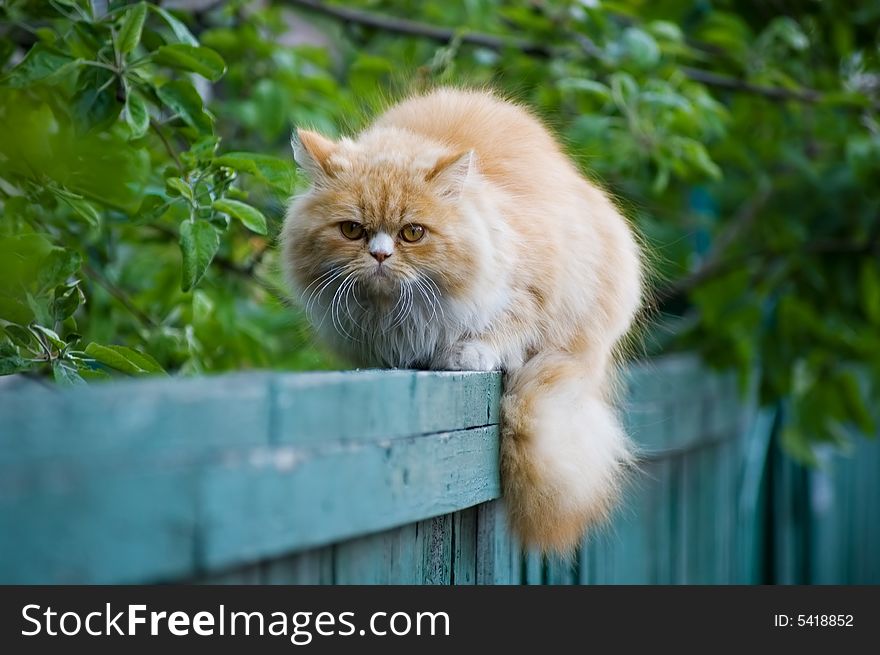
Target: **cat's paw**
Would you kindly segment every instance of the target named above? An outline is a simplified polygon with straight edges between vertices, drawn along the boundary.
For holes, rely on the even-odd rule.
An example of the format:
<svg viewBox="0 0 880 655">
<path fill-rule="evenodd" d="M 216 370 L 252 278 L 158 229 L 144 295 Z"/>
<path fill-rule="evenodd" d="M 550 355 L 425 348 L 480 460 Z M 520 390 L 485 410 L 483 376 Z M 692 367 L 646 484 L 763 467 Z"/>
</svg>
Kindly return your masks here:
<svg viewBox="0 0 880 655">
<path fill-rule="evenodd" d="M 490 347 L 478 342 L 463 342 L 454 345 L 444 353 L 439 362 L 440 368 L 459 371 L 488 371 L 499 370 L 501 366 L 500 358 Z"/>
</svg>

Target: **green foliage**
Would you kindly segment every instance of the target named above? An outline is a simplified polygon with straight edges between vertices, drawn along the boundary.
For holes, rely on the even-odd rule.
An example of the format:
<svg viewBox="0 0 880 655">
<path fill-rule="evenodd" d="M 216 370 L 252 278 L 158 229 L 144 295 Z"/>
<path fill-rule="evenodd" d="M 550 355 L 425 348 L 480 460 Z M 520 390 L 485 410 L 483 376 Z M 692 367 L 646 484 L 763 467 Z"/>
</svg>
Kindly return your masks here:
<svg viewBox="0 0 880 655">
<path fill-rule="evenodd" d="M 289 158 L 241 151 L 225 152 L 214 112 L 207 105 L 208 90 L 192 73 L 215 83 L 227 70 L 223 57 L 193 36 L 191 16 L 175 15 L 150 3 L 112 3 L 102 16 L 87 2 L 55 3 L 11 2 L 2 7 L 4 34 L 23 40 L 18 57 L 7 51 L 0 86 L 0 121 L 6 137 L 0 144 L 0 198 L 4 215 L 0 231 L 0 359 L 3 373 L 50 371 L 60 383 L 73 384 L 112 372 L 135 375 L 174 370 L 194 372 L 249 366 L 323 366 L 333 361 L 303 346 L 308 337 L 300 319 L 285 310 L 279 277 L 269 245 L 279 227 L 281 201 L 292 192 L 295 175 Z M 268 216 L 251 204 L 269 205 Z"/>
<path fill-rule="evenodd" d="M 764 3 L 757 0 L 623 0 L 523 2 L 474 0 L 465 3 L 365 0 L 344 3 L 345 10 L 367 12 L 371 21 L 326 12 L 314 13 L 295 0 L 255 6 L 227 1 L 201 13 L 174 13 L 150 3 L 110 2 L 104 15 L 95 15 L 96 2 L 12 2 L 1 7 L 5 48 L 0 49 L 0 200 L 4 209 L 0 237 L 0 372 L 49 373 L 65 384 L 109 373 L 202 372 L 250 367 L 309 368 L 339 365 L 316 348 L 300 314 L 284 305 L 275 242 L 286 198 L 300 185 L 286 148 L 291 125 L 306 125 L 333 135 L 352 131 L 396 94 L 441 83 L 488 84 L 533 106 L 563 138 L 572 156 L 611 191 L 645 236 L 659 309 L 650 318 L 675 328 L 655 332 L 646 351 L 696 349 L 718 366 L 736 367 L 767 404 L 785 399 L 789 411 L 785 439 L 792 451 L 809 460 L 815 442 L 843 443 L 851 430 L 874 431 L 880 363 L 880 63 L 880 11 L 860 3 Z M 442 41 L 409 28 L 401 34 L 384 15 L 449 30 Z"/>
</svg>

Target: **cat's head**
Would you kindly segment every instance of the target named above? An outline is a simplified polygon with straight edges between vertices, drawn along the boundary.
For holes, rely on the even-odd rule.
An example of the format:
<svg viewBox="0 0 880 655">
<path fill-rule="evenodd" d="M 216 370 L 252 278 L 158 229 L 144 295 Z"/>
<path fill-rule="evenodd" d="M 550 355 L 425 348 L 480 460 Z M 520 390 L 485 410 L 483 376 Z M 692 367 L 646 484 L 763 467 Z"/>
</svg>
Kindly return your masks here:
<svg viewBox="0 0 880 655">
<path fill-rule="evenodd" d="M 407 131 L 391 128 L 374 128 L 357 139 L 332 140 L 311 131 L 297 130 L 292 141 L 296 161 L 313 182 L 308 192 L 295 199 L 288 212 L 283 235 L 286 264 L 296 286 L 319 307 L 327 305 L 333 293 L 343 285 L 364 300 L 382 306 L 397 300 L 409 290 L 418 299 L 433 293 L 438 299 L 466 294 L 486 256 L 485 227 L 473 217 L 467 197 L 479 183 L 474 152 L 452 150 Z"/>
</svg>

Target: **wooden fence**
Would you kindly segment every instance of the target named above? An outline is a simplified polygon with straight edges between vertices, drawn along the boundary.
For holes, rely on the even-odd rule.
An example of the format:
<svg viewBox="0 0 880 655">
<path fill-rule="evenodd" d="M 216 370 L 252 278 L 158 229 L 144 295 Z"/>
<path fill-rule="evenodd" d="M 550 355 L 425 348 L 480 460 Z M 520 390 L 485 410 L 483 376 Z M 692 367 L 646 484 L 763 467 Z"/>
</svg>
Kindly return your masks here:
<svg viewBox="0 0 880 655">
<path fill-rule="evenodd" d="M 140 582 L 530 584 L 585 583 L 880 582 L 880 446 L 863 439 L 857 442 L 857 456 L 833 455 L 822 470 L 807 472 L 780 455 L 774 439 L 776 415 L 744 404 L 732 376 L 710 373 L 691 357 L 671 357 L 631 367 L 624 417 L 641 450 L 641 470 L 614 522 L 599 534 L 588 536 L 576 557 L 565 561 L 521 552 L 507 530 L 500 493 L 498 411 L 501 382 L 499 374 L 390 371 L 296 374 L 240 374 L 194 379 L 153 379 L 113 383 L 66 391 L 30 383 L 0 390 L 0 583 L 136 583 Z"/>
</svg>

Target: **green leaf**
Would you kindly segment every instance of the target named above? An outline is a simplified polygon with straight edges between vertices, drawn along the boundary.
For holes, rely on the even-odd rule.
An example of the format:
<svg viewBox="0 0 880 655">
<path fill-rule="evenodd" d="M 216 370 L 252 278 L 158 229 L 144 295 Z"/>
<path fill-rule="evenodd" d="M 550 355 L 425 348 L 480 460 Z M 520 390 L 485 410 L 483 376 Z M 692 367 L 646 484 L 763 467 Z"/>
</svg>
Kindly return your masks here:
<svg viewBox="0 0 880 655">
<path fill-rule="evenodd" d="M 46 289 L 66 283 L 70 277 L 74 276 L 79 270 L 83 259 L 80 254 L 73 250 L 66 250 L 59 248 L 53 248 L 42 262 L 37 277 L 37 284 L 39 289 Z"/>
<path fill-rule="evenodd" d="M 84 367 L 78 369 L 78 374 L 87 381 L 92 380 L 108 380 L 113 378 L 107 371 L 99 369 L 84 366 Z"/>
<path fill-rule="evenodd" d="M 862 392 L 858 380 L 852 372 L 845 372 L 838 376 L 835 386 L 841 397 L 850 419 L 864 434 L 873 434 L 875 430 L 874 422 L 864 402 Z"/>
<path fill-rule="evenodd" d="M 35 334 L 39 333 L 52 345 L 61 350 L 65 348 L 67 344 L 55 331 L 38 324 L 32 324 L 30 327 L 31 331 Z"/>
<path fill-rule="evenodd" d="M 604 102 L 609 100 L 611 96 L 609 88 L 600 82 L 584 78 L 565 78 L 558 81 L 558 88 L 562 91 L 569 91 L 582 92 L 591 95 Z"/>
<path fill-rule="evenodd" d="M 53 310 L 54 318 L 56 322 L 62 322 L 74 313 L 84 299 L 81 291 L 77 285 L 67 287 L 62 285 L 57 287 L 54 293 Z"/>
<path fill-rule="evenodd" d="M 64 78 L 68 70 L 77 64 L 73 58 L 65 54 L 40 43 L 34 45 L 22 61 L 2 79 L 3 83 L 14 88 L 23 88 L 39 82 L 50 82 Z"/>
<path fill-rule="evenodd" d="M 160 47 L 152 56 L 154 62 L 178 69 L 196 73 L 212 81 L 216 81 L 222 76 L 226 69 L 226 64 L 220 55 L 214 50 L 201 46 L 194 46 L 183 44 L 173 44 Z"/>
<path fill-rule="evenodd" d="M 28 370 L 34 366 L 34 363 L 28 361 L 20 356 L 16 348 L 11 344 L 7 342 L 0 342 L 0 375 L 8 375 L 17 373 Z"/>
<path fill-rule="evenodd" d="M 267 221 L 265 216 L 258 210 L 250 205 L 236 200 L 226 198 L 218 200 L 213 203 L 213 208 L 239 220 L 244 225 L 255 233 L 263 235 L 267 235 Z"/>
<path fill-rule="evenodd" d="M 863 262 L 860 272 L 860 288 L 861 304 L 865 314 L 874 325 L 880 326 L 880 266 L 875 261 L 866 258 Z"/>
<path fill-rule="evenodd" d="M 624 32 L 622 40 L 622 45 L 627 56 L 635 65 L 641 68 L 649 68 L 654 66 L 660 61 L 660 50 L 654 38 L 649 34 L 643 30 L 633 27 L 629 27 Z"/>
<path fill-rule="evenodd" d="M 801 431 L 798 426 L 792 425 L 787 425 L 782 428 L 780 439 L 782 444 L 786 451 L 798 461 L 809 466 L 813 466 L 818 462 L 815 452 L 808 436 Z"/>
<path fill-rule="evenodd" d="M 165 84 L 157 89 L 157 94 L 164 104 L 174 111 L 189 125 L 202 132 L 211 132 L 213 120 L 211 116 L 204 110 L 202 100 L 198 93 L 190 82 L 183 80 L 176 80 Z"/>
<path fill-rule="evenodd" d="M 180 246 L 183 257 L 183 266 L 182 287 L 183 291 L 188 291 L 195 287 L 204 275 L 219 247 L 219 233 L 212 225 L 204 221 L 194 221 L 185 220 L 180 227 Z"/>
<path fill-rule="evenodd" d="M 28 330 L 16 324 L 8 324 L 3 328 L 8 337 L 16 344 L 31 351 L 38 351 L 40 346 L 36 343 L 34 335 Z"/>
<path fill-rule="evenodd" d="M 170 195 L 179 195 L 190 201 L 193 201 L 193 192 L 191 187 L 184 179 L 177 177 L 173 177 L 165 179 L 166 188 Z M 173 191 L 177 193 L 172 193 Z"/>
<path fill-rule="evenodd" d="M 129 53 L 133 51 L 139 43 L 145 20 L 147 9 L 144 1 L 130 7 L 125 11 L 120 29 L 117 36 L 117 47 L 120 53 Z"/>
<path fill-rule="evenodd" d="M 295 174 L 291 163 L 276 157 L 246 152 L 229 152 L 215 159 L 215 164 L 228 167 L 239 172 L 251 174 L 281 193 L 287 195 L 292 193 Z"/>
<path fill-rule="evenodd" d="M 54 360 L 52 363 L 53 375 L 56 382 L 60 385 L 68 387 L 72 387 L 83 386 L 87 384 L 78 373 L 74 364 L 63 360 Z"/>
<path fill-rule="evenodd" d="M 648 28 L 652 35 L 658 38 L 677 43 L 683 42 L 684 38 L 681 28 L 676 24 L 672 22 L 661 20 L 656 20 L 648 23 Z"/>
<path fill-rule="evenodd" d="M 100 131 L 108 128 L 115 123 L 122 106 L 117 100 L 116 95 L 119 88 L 119 81 L 114 74 L 107 70 L 99 68 L 88 68 L 80 73 L 78 83 L 79 89 L 75 95 L 72 102 L 76 117 L 83 131 Z"/>
<path fill-rule="evenodd" d="M 99 227 L 101 220 L 100 212 L 90 203 L 80 196 L 70 194 L 62 197 L 63 202 L 69 206 L 92 227 Z"/>
<path fill-rule="evenodd" d="M 151 3 L 147 6 L 161 17 L 169 26 L 179 42 L 193 46 L 198 46 L 199 42 L 193 35 L 184 23 L 183 23 L 169 12 L 160 6 Z"/>
<path fill-rule="evenodd" d="M 125 119 L 131 130 L 131 134 L 132 138 L 140 138 L 146 133 L 149 127 L 150 116 L 148 108 L 142 97 L 136 91 L 130 90 L 126 98 L 125 113 Z"/>
<path fill-rule="evenodd" d="M 632 107 L 635 103 L 638 92 L 638 85 L 633 76 L 625 72 L 619 71 L 611 74 L 610 79 L 611 96 L 617 106 L 622 109 Z"/>
<path fill-rule="evenodd" d="M 86 355 L 109 367 L 119 371 L 133 375 L 166 373 L 159 363 L 149 355 L 127 347 L 115 345 L 103 345 L 93 342 L 88 345 L 84 351 Z"/>
</svg>

